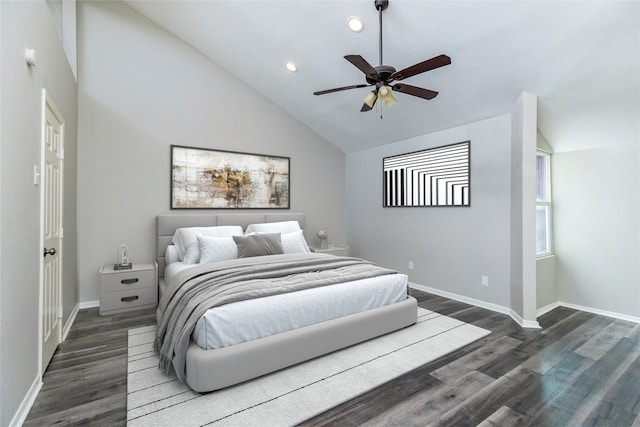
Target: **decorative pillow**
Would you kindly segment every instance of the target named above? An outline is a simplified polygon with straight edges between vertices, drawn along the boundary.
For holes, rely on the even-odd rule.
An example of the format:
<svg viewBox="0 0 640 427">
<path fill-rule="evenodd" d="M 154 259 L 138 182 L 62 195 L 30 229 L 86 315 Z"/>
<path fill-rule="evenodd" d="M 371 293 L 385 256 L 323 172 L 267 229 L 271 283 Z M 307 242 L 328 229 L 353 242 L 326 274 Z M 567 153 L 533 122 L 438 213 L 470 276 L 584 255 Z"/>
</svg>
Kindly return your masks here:
<svg viewBox="0 0 640 427">
<path fill-rule="evenodd" d="M 238 252 L 236 244 L 232 237 L 212 237 L 197 235 L 200 256 L 199 261 L 200 264 L 230 260 L 238 258 Z"/>
<path fill-rule="evenodd" d="M 283 249 L 281 241 L 281 236 L 278 232 L 271 234 L 256 234 L 240 236 L 233 236 L 238 252 L 238 258 L 244 258 L 257 256 L 281 254 L 283 253 Z"/>
<path fill-rule="evenodd" d="M 184 262 L 185 255 L 190 246 L 195 243 L 197 247 L 192 250 L 198 250 L 197 239 L 196 235 L 200 235 L 216 237 L 229 237 L 243 234 L 241 226 L 214 226 L 212 227 L 190 227 L 177 229 L 173 236 L 172 241 L 175 246 L 180 260 Z"/>
<path fill-rule="evenodd" d="M 310 252 L 309 248 L 305 239 L 303 235 L 303 231 L 299 230 L 294 232 L 281 234 L 281 241 L 283 249 L 283 254 L 302 253 L 306 253 Z"/>
<path fill-rule="evenodd" d="M 284 221 L 278 222 L 256 224 L 252 224 L 248 225 L 246 230 L 244 234 L 256 233 L 287 233 L 296 231 L 301 230 L 298 221 Z"/>
</svg>

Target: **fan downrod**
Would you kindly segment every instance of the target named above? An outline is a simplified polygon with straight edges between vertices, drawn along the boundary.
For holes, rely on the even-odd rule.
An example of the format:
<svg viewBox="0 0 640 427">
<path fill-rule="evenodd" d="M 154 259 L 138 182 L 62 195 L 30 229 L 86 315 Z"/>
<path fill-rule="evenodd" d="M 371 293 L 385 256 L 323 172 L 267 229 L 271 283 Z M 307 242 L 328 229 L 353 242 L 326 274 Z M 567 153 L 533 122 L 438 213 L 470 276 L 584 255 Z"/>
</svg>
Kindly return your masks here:
<svg viewBox="0 0 640 427">
<path fill-rule="evenodd" d="M 375 6 L 377 10 L 381 10 L 381 11 L 385 10 L 388 6 L 389 2 L 389 0 L 375 0 Z"/>
</svg>

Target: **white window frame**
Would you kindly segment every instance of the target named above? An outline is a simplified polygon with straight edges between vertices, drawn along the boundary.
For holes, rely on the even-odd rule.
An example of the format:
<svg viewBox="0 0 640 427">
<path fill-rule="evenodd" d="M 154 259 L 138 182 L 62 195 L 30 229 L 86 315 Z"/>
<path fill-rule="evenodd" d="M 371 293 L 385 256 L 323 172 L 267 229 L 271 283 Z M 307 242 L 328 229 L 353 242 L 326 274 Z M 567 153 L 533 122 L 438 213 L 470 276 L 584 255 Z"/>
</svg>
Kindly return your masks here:
<svg viewBox="0 0 640 427">
<path fill-rule="evenodd" d="M 552 187 L 551 182 L 551 153 L 537 149 L 536 157 L 536 161 L 538 156 L 543 156 L 547 159 L 546 164 L 544 182 L 546 186 L 544 193 L 546 197 L 545 200 L 539 200 L 536 194 L 536 209 L 539 207 L 546 207 L 548 213 L 546 226 L 547 232 L 547 251 L 543 252 L 538 252 L 536 247 L 536 254 L 537 258 L 549 256 L 554 254 L 553 227 Z M 536 228 L 537 226 L 537 220 L 536 222 Z"/>
</svg>

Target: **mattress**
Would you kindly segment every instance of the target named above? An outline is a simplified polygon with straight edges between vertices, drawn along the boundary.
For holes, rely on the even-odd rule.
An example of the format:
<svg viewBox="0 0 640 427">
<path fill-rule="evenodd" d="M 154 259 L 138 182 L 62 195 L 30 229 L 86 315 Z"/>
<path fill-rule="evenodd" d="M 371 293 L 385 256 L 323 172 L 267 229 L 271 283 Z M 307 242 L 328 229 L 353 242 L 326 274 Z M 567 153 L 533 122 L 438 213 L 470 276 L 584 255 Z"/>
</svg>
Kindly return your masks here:
<svg viewBox="0 0 640 427">
<path fill-rule="evenodd" d="M 398 302 L 407 298 L 408 278 L 405 274 L 393 274 L 290 293 L 232 303 L 209 310 L 198 320 L 192 336 L 193 341 L 201 348 L 206 350 L 226 347 L 325 321 Z M 168 284 L 176 273 L 191 266 L 179 262 L 168 265 L 165 274 L 165 278 Z"/>
</svg>

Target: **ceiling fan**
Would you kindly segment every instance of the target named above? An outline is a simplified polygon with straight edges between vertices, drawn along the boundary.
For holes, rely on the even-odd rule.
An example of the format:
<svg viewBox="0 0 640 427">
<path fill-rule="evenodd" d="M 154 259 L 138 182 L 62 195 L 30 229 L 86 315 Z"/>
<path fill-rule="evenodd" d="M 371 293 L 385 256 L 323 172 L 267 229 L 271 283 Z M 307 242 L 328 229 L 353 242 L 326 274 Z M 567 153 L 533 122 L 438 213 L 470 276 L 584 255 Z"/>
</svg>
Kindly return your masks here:
<svg viewBox="0 0 640 427">
<path fill-rule="evenodd" d="M 388 7 L 388 0 L 375 0 L 374 4 L 379 13 L 379 59 L 380 65 L 375 67 L 371 65 L 360 55 L 347 55 L 343 57 L 364 73 L 367 83 L 336 88 L 315 92 L 314 95 L 321 95 L 351 89 L 375 86 L 374 90 L 365 96 L 361 112 L 369 111 L 373 109 L 377 99 L 385 102 L 385 106 L 390 106 L 395 104 L 397 100 L 393 97 L 392 90 L 429 100 L 437 96 L 438 92 L 402 83 L 390 84 L 393 82 L 444 66 L 451 64 L 451 60 L 448 56 L 443 54 L 416 64 L 398 71 L 393 66 L 383 65 L 382 44 L 382 11 Z"/>
</svg>

